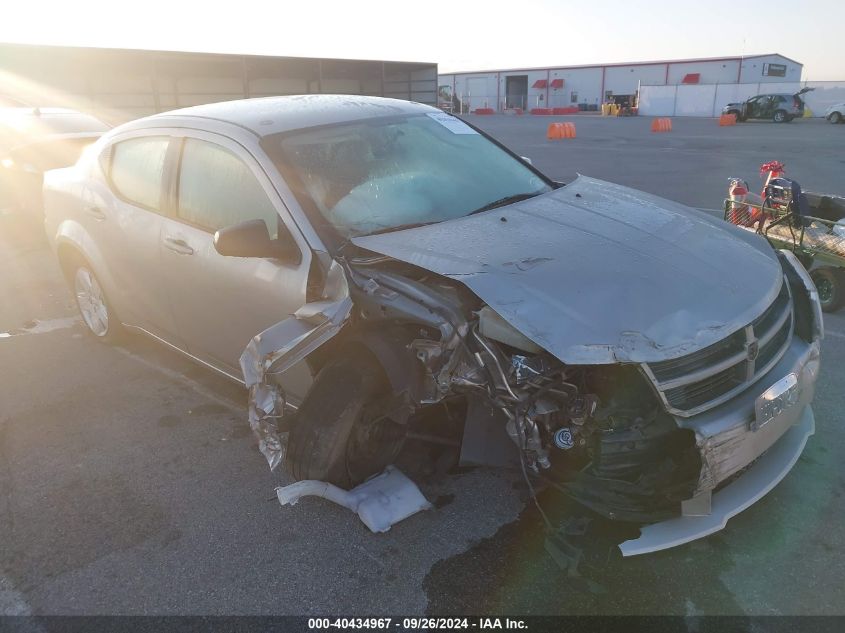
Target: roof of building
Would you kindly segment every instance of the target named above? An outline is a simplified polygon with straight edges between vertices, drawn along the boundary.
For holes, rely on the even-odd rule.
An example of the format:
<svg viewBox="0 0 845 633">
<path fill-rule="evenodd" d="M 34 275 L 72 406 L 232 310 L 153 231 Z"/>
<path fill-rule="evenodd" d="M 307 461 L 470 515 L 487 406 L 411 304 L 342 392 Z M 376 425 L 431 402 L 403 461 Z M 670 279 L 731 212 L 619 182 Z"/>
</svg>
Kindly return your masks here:
<svg viewBox="0 0 845 633">
<path fill-rule="evenodd" d="M 188 59 L 218 61 L 228 59 L 235 59 L 301 62 L 305 61 L 326 62 L 372 63 L 411 66 L 433 66 L 437 62 L 430 62 L 406 60 L 386 60 L 314 57 L 244 53 L 131 48 L 100 47 L 0 42 L 0 49 L 5 53 L 12 52 L 36 55 L 40 57 L 46 52 L 59 55 L 76 54 L 95 57 L 136 57 L 140 58 L 157 57 L 175 57 Z"/>
<path fill-rule="evenodd" d="M 679 64 L 705 62 L 735 61 L 759 58 L 776 56 L 793 63 L 803 66 L 801 63 L 778 53 L 722 57 L 643 61 L 635 62 L 621 62 L 575 65 L 546 66 L 517 68 L 446 72 L 439 73 L 443 75 L 479 74 L 497 72 L 532 71 L 578 69 L 613 67 L 645 66 L 654 65 Z"/>
</svg>

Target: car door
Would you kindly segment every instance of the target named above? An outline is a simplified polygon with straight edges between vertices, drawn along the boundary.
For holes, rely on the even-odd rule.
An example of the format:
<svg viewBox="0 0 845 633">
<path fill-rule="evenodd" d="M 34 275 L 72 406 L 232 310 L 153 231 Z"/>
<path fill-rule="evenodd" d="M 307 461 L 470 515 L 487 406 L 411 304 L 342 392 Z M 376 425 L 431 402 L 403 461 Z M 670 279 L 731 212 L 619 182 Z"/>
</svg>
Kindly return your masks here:
<svg viewBox="0 0 845 633">
<path fill-rule="evenodd" d="M 239 358 L 253 337 L 296 311 L 305 304 L 307 279 L 311 254 L 282 201 L 257 161 L 239 143 L 219 135 L 201 132 L 189 132 L 181 139 L 177 176 L 173 183 L 171 217 L 165 220 L 161 236 L 162 262 L 167 272 L 165 283 L 179 332 L 191 355 L 240 380 Z M 289 261 L 266 258 L 223 257 L 214 248 L 213 237 L 216 230 L 252 219 L 264 219 L 273 238 L 293 239 L 299 247 L 300 258 Z M 295 396 L 311 378 L 307 371 L 295 371 L 285 379 L 293 384 L 285 385 Z"/>
<path fill-rule="evenodd" d="M 760 102 L 761 97 L 757 96 L 750 99 L 746 102 L 746 112 L 745 114 L 746 118 L 759 118 Z"/>
<path fill-rule="evenodd" d="M 779 97 L 774 95 L 762 97 L 759 118 L 767 119 L 772 117 L 776 109 L 779 102 Z"/>
<path fill-rule="evenodd" d="M 85 193 L 83 216 L 107 267 L 112 286 L 106 290 L 122 322 L 141 328 L 174 344 L 179 345 L 175 324 L 166 293 L 163 287 L 160 257 L 160 237 L 164 215 L 164 188 L 167 158 L 171 137 L 163 130 L 146 130 L 121 136 L 104 148 L 99 160 L 100 178 L 95 178 Z"/>
</svg>

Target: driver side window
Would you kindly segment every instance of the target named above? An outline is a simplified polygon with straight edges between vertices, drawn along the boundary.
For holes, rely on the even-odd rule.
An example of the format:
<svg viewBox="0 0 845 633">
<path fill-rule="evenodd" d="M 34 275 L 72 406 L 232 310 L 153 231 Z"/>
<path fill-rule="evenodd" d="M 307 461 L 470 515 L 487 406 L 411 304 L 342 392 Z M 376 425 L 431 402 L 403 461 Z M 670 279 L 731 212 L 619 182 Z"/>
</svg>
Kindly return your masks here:
<svg viewBox="0 0 845 633">
<path fill-rule="evenodd" d="M 212 232 L 248 220 L 261 219 L 265 221 L 272 239 L 278 239 L 280 217 L 265 191 L 248 166 L 234 154 L 221 146 L 206 141 L 187 138 L 184 143 L 179 174 L 177 215 L 183 220 Z"/>
</svg>

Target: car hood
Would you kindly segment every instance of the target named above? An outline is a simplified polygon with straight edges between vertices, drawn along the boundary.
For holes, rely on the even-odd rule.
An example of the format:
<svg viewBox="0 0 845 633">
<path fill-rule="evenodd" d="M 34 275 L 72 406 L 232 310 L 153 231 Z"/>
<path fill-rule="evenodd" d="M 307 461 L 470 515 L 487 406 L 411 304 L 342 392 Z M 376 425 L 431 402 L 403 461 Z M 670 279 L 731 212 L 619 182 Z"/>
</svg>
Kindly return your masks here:
<svg viewBox="0 0 845 633">
<path fill-rule="evenodd" d="M 774 252 L 763 239 L 689 207 L 626 187 L 581 176 L 565 187 L 519 203 L 451 221 L 390 233 L 354 238 L 354 244 L 462 282 L 520 332 L 564 362 L 572 364 L 599 364 L 621 362 L 651 362 L 680 356 L 712 344 L 751 322 L 775 299 L 782 283 L 782 270 Z"/>
</svg>

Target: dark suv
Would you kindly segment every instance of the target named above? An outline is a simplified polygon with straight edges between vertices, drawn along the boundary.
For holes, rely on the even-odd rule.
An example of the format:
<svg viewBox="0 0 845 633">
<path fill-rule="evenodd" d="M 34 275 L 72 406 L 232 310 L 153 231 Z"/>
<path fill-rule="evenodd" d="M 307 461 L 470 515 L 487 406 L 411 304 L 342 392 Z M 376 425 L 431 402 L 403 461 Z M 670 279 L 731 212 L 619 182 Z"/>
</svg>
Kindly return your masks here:
<svg viewBox="0 0 845 633">
<path fill-rule="evenodd" d="M 738 121 L 744 121 L 748 119 L 771 119 L 777 123 L 789 122 L 795 118 L 803 117 L 804 110 L 804 101 L 800 98 L 808 89 L 803 89 L 795 94 L 767 94 L 754 96 L 742 103 L 730 103 L 722 109 L 722 114 L 735 114 Z"/>
</svg>

